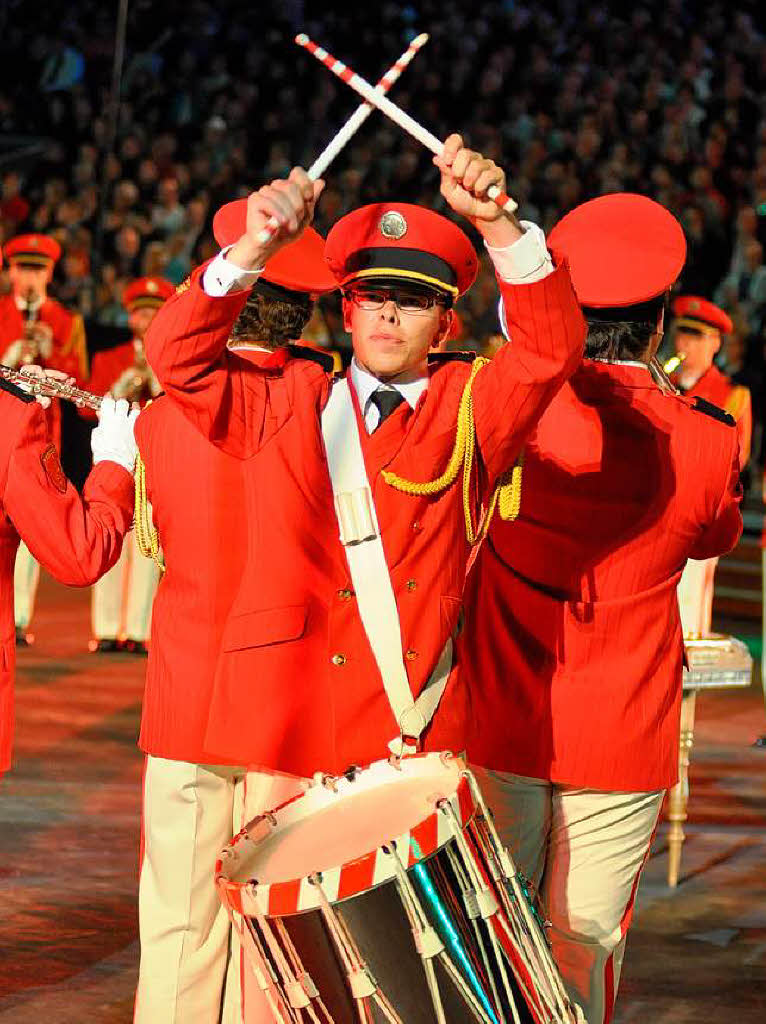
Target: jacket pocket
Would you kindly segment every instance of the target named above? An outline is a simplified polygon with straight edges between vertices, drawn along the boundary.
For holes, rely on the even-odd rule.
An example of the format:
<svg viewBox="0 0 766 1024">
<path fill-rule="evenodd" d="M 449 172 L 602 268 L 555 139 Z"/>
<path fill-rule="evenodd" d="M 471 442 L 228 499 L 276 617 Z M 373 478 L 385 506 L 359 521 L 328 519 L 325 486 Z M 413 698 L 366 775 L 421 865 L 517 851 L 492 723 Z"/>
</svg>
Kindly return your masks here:
<svg viewBox="0 0 766 1024">
<path fill-rule="evenodd" d="M 223 644 L 224 651 L 233 651 L 279 643 L 300 638 L 305 630 L 308 608 L 304 605 L 267 609 L 236 615 L 229 620 L 224 631 Z"/>
</svg>

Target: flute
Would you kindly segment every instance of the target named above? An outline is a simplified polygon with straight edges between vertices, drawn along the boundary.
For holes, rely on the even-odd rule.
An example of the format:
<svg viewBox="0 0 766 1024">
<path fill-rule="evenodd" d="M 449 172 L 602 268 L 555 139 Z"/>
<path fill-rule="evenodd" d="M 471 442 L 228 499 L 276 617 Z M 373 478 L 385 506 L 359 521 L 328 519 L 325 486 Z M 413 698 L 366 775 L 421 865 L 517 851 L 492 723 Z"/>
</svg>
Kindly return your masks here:
<svg viewBox="0 0 766 1024">
<path fill-rule="evenodd" d="M 99 412 L 103 398 L 85 390 L 76 387 L 63 381 L 45 377 L 40 377 L 0 364 L 0 378 L 7 380 L 33 395 L 40 395 L 63 399 L 73 403 L 80 408 L 86 407 Z"/>
</svg>

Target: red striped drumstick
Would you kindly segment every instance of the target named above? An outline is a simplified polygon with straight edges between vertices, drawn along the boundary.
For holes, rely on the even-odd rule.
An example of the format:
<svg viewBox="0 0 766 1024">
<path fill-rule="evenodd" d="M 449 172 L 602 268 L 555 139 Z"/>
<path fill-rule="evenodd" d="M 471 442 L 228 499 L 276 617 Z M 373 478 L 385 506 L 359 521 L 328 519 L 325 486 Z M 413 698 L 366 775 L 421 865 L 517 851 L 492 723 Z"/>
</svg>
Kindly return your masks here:
<svg viewBox="0 0 766 1024">
<path fill-rule="evenodd" d="M 319 178 L 376 107 L 365 100 L 356 110 L 349 119 L 330 141 L 308 170 L 308 175 L 313 181 Z M 407 49 L 396 62 L 381 78 L 374 90 L 381 95 L 388 91 L 397 80 L 429 38 L 424 32 L 412 40 Z M 260 244 L 268 244 L 279 225 L 272 217 L 258 237 Z"/>
<path fill-rule="evenodd" d="M 296 37 L 295 42 L 310 52 L 331 71 L 345 82 L 368 102 L 379 109 L 398 125 L 436 155 L 442 155 L 443 143 L 434 135 L 350 68 L 309 39 L 307 35 L 301 34 Z M 510 197 L 496 186 L 491 186 L 487 191 L 488 196 L 500 207 L 511 214 L 518 208 L 518 204 Z"/>
</svg>

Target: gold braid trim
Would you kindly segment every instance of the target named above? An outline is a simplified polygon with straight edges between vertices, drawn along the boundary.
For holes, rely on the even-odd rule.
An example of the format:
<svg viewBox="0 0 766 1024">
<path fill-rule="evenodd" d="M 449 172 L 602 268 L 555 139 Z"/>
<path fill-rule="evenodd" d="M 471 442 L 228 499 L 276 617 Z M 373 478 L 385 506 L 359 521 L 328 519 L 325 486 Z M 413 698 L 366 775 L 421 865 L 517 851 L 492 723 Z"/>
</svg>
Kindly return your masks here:
<svg viewBox="0 0 766 1024">
<path fill-rule="evenodd" d="M 750 399 L 749 391 L 746 387 L 739 385 L 735 385 L 732 390 L 725 404 L 725 411 L 731 415 L 737 422 L 743 414 L 748 400 Z"/>
<path fill-rule="evenodd" d="M 478 371 L 490 361 L 483 357 L 477 357 L 472 364 L 471 372 L 460 399 L 457 418 L 455 443 L 448 463 L 443 473 L 434 480 L 418 482 L 405 479 L 390 471 L 384 470 L 382 476 L 386 483 L 396 489 L 413 496 L 432 495 L 444 490 L 455 481 L 462 465 L 463 505 L 467 540 L 473 546 L 484 539 L 496 508 L 504 520 L 513 520 L 518 516 L 520 507 L 523 452 L 510 473 L 503 476 L 496 485 L 487 508 L 480 516 L 478 525 L 474 525 L 470 484 L 475 456 L 476 438 L 472 393 L 473 383 Z"/>
<path fill-rule="evenodd" d="M 159 536 L 151 518 L 146 490 L 145 465 L 139 453 L 136 458 L 134 474 L 135 486 L 134 524 L 137 545 L 141 554 L 145 557 L 150 558 L 157 564 L 161 573 L 165 572 L 165 566 L 161 551 Z"/>
</svg>

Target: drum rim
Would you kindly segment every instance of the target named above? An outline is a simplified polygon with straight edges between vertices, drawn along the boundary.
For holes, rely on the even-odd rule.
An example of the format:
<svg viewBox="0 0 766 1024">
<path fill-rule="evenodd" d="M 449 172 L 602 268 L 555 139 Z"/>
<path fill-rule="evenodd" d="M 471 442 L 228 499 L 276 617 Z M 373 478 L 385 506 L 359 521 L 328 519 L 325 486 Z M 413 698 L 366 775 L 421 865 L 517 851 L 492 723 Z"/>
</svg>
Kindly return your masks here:
<svg viewBox="0 0 766 1024">
<path fill-rule="evenodd" d="M 223 902 L 238 913 L 271 917 L 288 916 L 318 909 L 321 902 L 319 889 L 307 876 L 262 884 L 254 879 L 238 881 L 229 877 L 231 856 L 242 843 L 261 842 L 271 836 L 276 825 L 275 814 L 286 811 L 296 822 L 311 816 L 311 811 L 303 816 L 299 806 L 306 797 L 318 792 L 319 779 L 315 786 L 270 812 L 253 819 L 224 849 L 216 864 L 215 877 L 219 895 Z M 390 882 L 396 875 L 395 859 L 378 847 L 324 871 L 321 880 L 322 888 L 331 904 L 337 904 Z M 435 805 L 433 811 L 402 834 L 392 838 L 406 869 L 429 859 L 445 846 L 453 836 L 445 815 Z M 450 754 L 428 752 L 408 757 L 401 762 L 412 768 L 418 762 L 431 765 L 438 759 L 456 773 L 454 791 L 446 798 L 464 829 L 477 811 L 468 782 L 468 772 L 463 760 Z M 251 838 L 249 831 L 264 821 L 269 829 L 258 841 Z M 376 761 L 360 770 L 390 768 L 389 761 Z M 319 800 L 317 809 L 332 805 L 338 797 L 334 794 L 332 800 Z M 413 846 L 417 847 L 420 856 L 415 855 Z"/>
</svg>

